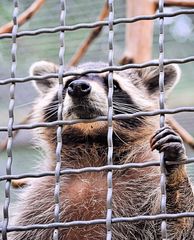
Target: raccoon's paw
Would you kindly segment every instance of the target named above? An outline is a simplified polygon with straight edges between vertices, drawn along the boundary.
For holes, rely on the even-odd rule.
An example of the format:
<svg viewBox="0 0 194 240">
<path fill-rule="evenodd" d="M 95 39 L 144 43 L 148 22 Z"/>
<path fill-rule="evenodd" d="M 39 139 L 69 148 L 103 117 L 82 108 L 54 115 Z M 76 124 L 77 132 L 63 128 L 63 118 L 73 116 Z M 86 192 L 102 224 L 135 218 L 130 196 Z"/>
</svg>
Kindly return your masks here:
<svg viewBox="0 0 194 240">
<path fill-rule="evenodd" d="M 152 138 L 150 142 L 151 148 L 153 150 L 157 150 L 160 152 L 164 152 L 164 157 L 165 161 L 171 161 L 175 162 L 180 161 L 185 161 L 186 159 L 185 149 L 181 137 L 176 133 L 169 127 L 164 127 L 160 129 L 159 129 Z"/>
</svg>

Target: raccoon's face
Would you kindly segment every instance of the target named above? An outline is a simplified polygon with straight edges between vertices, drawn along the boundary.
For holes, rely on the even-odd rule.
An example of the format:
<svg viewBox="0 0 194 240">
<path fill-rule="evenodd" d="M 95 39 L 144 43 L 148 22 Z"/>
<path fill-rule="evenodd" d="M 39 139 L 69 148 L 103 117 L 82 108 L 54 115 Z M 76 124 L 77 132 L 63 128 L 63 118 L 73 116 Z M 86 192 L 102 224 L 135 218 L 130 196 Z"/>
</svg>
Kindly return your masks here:
<svg viewBox="0 0 194 240">
<path fill-rule="evenodd" d="M 63 113 L 62 111 L 63 120 L 82 119 L 92 119 L 101 116 L 107 116 L 108 112 L 108 73 L 103 73 L 101 74 L 93 74 L 81 75 L 69 77 L 65 77 L 63 83 Z M 113 114 L 128 113 L 133 113 L 141 111 L 150 111 L 158 108 L 159 86 L 158 88 L 159 76 L 158 67 L 150 67 L 143 69 L 133 69 L 113 73 L 113 80 L 114 87 L 113 96 Z M 58 97 L 58 78 L 53 79 L 35 81 L 35 87 L 39 90 L 41 97 L 37 105 L 40 115 L 43 121 L 57 121 Z M 51 73 L 58 73 L 58 67 L 52 63 L 43 61 L 33 64 L 30 70 L 31 75 L 39 76 Z M 175 84 L 179 77 L 179 69 L 174 65 L 165 66 L 165 90 L 168 92 Z M 99 121 L 101 122 L 74 124 L 72 127 L 81 129 L 86 134 L 95 129 L 99 129 L 107 126 L 107 122 Z M 135 129 L 146 124 L 145 118 L 139 117 L 126 120 L 118 121 L 121 127 Z M 71 69 L 71 71 L 82 72 L 86 70 L 95 69 L 106 67 L 106 65 L 102 63 L 87 63 Z"/>
<path fill-rule="evenodd" d="M 64 80 L 64 102 L 63 115 L 64 119 L 88 119 L 95 118 L 99 116 L 103 116 L 107 114 L 108 103 L 107 98 L 107 92 L 105 80 L 101 77 L 97 75 L 90 74 L 84 76 L 76 77 L 72 77 Z"/>
</svg>

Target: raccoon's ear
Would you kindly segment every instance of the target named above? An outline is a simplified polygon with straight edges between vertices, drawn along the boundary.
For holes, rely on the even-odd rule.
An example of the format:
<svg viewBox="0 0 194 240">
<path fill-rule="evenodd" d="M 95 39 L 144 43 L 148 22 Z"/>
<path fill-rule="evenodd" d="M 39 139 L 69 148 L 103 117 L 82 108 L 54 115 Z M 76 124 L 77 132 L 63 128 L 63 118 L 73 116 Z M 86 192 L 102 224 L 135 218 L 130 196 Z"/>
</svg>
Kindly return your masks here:
<svg viewBox="0 0 194 240">
<path fill-rule="evenodd" d="M 148 91 L 151 96 L 158 96 L 159 92 L 159 68 L 158 66 L 154 66 L 152 67 L 148 67 L 144 69 L 140 70 L 140 76 L 142 80 L 144 85 Z M 176 84 L 179 80 L 181 75 L 181 71 L 177 64 L 176 66 L 175 64 L 164 66 L 164 78 L 165 92 L 168 94 L 170 91 Z"/>
<path fill-rule="evenodd" d="M 59 67 L 53 63 L 45 61 L 38 61 L 40 62 L 36 62 L 31 66 L 29 72 L 31 77 L 32 76 L 42 76 L 47 75 L 53 73 L 58 73 L 58 71 Z M 47 92 L 48 92 L 49 88 L 53 87 L 57 82 L 57 78 L 48 78 L 50 79 L 37 80 L 33 82 L 35 87 L 39 92 L 43 94 Z"/>
</svg>

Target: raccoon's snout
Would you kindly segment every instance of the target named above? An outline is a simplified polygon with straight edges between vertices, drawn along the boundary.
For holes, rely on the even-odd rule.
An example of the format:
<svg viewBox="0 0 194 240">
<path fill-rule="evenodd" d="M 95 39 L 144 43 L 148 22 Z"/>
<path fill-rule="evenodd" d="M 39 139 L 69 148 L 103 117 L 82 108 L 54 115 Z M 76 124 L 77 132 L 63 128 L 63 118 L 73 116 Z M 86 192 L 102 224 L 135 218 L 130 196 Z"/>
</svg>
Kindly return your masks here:
<svg viewBox="0 0 194 240">
<path fill-rule="evenodd" d="M 87 82 L 83 80 L 75 80 L 73 81 L 69 84 L 67 89 L 68 93 L 71 97 L 83 97 L 89 95 L 89 94 L 91 91 L 91 85 Z"/>
</svg>

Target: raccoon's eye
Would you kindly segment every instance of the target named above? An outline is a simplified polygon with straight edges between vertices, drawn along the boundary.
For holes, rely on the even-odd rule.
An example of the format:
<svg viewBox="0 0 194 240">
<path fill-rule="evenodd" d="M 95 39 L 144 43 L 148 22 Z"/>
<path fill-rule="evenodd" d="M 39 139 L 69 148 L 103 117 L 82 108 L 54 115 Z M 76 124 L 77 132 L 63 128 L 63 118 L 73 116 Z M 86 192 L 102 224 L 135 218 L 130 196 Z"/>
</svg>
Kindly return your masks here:
<svg viewBox="0 0 194 240">
<path fill-rule="evenodd" d="M 118 83 L 118 82 L 113 79 L 113 84 L 114 92 L 121 91 L 121 89 Z M 107 75 L 104 79 L 104 82 L 108 89 L 108 77 Z"/>
<path fill-rule="evenodd" d="M 113 85 L 114 91 L 120 91 L 121 89 L 119 85 L 116 81 L 113 80 Z"/>
<path fill-rule="evenodd" d="M 66 81 L 68 82 L 66 82 L 64 87 L 67 88 L 68 88 L 69 84 L 73 81 L 77 79 L 74 77 L 73 77 L 68 80 Z"/>
</svg>

